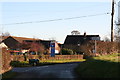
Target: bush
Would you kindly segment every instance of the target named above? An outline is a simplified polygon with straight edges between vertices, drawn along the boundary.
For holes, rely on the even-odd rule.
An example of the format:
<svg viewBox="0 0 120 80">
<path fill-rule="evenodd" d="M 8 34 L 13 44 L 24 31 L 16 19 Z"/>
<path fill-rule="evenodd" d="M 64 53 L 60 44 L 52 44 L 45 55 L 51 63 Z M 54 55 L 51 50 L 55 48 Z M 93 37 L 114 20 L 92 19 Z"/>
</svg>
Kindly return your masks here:
<svg viewBox="0 0 120 80">
<path fill-rule="evenodd" d="M 74 55 L 73 50 L 64 48 L 62 50 L 62 54 L 65 55 L 73 55 L 73 53 Z"/>
</svg>

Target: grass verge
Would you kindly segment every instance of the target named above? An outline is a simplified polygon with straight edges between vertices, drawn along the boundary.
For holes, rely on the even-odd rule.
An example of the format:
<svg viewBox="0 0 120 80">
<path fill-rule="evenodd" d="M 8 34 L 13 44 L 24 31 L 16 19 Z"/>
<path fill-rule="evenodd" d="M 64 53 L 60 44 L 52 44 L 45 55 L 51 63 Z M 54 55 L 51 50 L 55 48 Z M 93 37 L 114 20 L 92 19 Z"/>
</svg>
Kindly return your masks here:
<svg viewBox="0 0 120 80">
<path fill-rule="evenodd" d="M 43 60 L 39 62 L 42 63 L 65 63 L 74 62 L 78 62 L 85 61 L 85 59 L 74 59 L 68 60 L 62 59 L 60 60 Z"/>
<path fill-rule="evenodd" d="M 86 60 L 84 59 L 79 59 L 81 60 L 75 59 L 73 60 L 40 60 L 38 65 L 37 63 L 37 66 L 52 65 L 55 64 L 65 63 L 76 62 L 81 62 Z M 30 65 L 28 61 L 12 61 L 10 64 L 11 66 L 16 67 L 31 67 L 33 65 Z"/>
<path fill-rule="evenodd" d="M 84 62 L 80 63 L 78 67 L 75 69 L 76 72 L 80 78 L 116 78 L 116 79 L 120 78 L 119 74 L 120 68 L 119 70 L 120 66 L 120 59 L 119 61 L 120 54 L 116 53 L 116 54 L 107 55 L 96 57 L 95 57 L 88 59 Z"/>
<path fill-rule="evenodd" d="M 9 72 L 4 72 L 6 73 L 2 74 L 2 80 L 10 79 L 17 75 L 17 73 L 16 72 L 8 71 Z"/>
</svg>

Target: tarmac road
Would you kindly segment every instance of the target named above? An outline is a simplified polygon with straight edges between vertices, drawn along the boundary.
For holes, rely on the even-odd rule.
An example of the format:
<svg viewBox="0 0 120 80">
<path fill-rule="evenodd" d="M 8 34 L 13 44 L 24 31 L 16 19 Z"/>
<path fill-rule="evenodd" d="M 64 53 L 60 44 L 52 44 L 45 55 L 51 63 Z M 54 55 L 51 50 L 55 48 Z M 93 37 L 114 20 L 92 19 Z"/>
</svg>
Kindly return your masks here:
<svg viewBox="0 0 120 80">
<path fill-rule="evenodd" d="M 59 64 L 44 66 L 39 66 L 31 67 L 17 68 L 13 68 L 12 70 L 13 72 L 17 72 L 20 74 L 13 79 L 12 80 L 20 79 L 24 80 L 23 79 L 27 80 L 26 79 L 32 80 L 33 79 L 42 80 L 43 78 L 46 79 L 44 78 L 49 79 L 51 79 L 49 78 L 57 80 L 58 79 L 67 79 L 68 80 L 69 77 L 69 80 L 76 80 L 77 77 L 74 72 L 74 68 L 80 63 L 66 63 L 64 64 Z"/>
</svg>

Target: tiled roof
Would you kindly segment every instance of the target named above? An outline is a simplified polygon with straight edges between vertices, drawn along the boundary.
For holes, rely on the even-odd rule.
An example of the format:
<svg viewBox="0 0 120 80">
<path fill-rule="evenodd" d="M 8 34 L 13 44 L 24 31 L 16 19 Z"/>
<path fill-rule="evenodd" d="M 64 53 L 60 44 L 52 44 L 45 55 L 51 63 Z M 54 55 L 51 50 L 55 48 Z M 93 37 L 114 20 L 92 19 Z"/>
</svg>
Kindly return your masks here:
<svg viewBox="0 0 120 80">
<path fill-rule="evenodd" d="M 99 35 L 85 35 L 87 36 L 83 35 L 68 35 L 66 36 L 75 37 L 99 37 Z"/>
<path fill-rule="evenodd" d="M 64 44 L 73 44 L 71 45 L 81 44 L 89 40 L 91 40 L 92 37 L 99 37 L 99 35 L 67 35 L 66 39 L 65 40 Z"/>
<path fill-rule="evenodd" d="M 10 36 L 3 36 L 1 37 L 2 39 L 3 40 L 9 37 Z"/>
<path fill-rule="evenodd" d="M 25 40 L 42 40 L 40 39 L 30 38 L 22 37 L 10 36 L 9 36 L 2 37 L 3 40 L 9 38 L 7 37 L 12 37 L 13 38 L 19 42 L 21 43 L 22 42 Z"/>
</svg>

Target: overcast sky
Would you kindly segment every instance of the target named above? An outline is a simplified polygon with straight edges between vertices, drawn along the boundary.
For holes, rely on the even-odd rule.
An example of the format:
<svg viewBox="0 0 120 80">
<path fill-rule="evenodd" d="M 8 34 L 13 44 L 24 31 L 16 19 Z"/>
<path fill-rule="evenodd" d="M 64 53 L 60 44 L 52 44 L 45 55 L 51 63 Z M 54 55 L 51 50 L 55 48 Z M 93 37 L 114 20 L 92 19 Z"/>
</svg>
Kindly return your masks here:
<svg viewBox="0 0 120 80">
<path fill-rule="evenodd" d="M 110 35 L 110 27 L 111 15 L 106 13 L 110 13 L 111 11 L 111 2 L 110 2 L 107 0 L 104 2 L 100 2 L 97 0 L 95 1 L 97 2 L 92 1 L 92 2 L 85 1 L 87 2 L 68 2 L 70 1 L 64 2 L 1 2 L 0 4 L 2 15 L 0 15 L 2 24 L 9 24 L 9 25 L 4 25 L 0 26 L 2 28 L 2 32 L 8 32 L 12 35 L 15 36 L 36 38 L 45 39 L 49 39 L 53 38 L 57 40 L 59 42 L 64 42 L 66 36 L 71 34 L 72 29 L 73 30 L 77 30 L 80 31 L 81 35 L 85 32 L 89 35 L 100 35 L 102 38 L 107 35 L 107 36 Z M 55 21 L 49 21 L 51 20 L 57 20 Z M 10 25 L 11 24 L 12 22 L 12 25 Z"/>
</svg>

